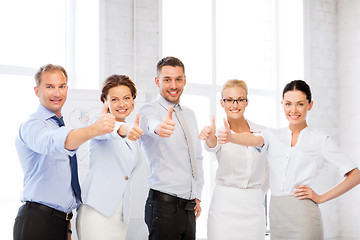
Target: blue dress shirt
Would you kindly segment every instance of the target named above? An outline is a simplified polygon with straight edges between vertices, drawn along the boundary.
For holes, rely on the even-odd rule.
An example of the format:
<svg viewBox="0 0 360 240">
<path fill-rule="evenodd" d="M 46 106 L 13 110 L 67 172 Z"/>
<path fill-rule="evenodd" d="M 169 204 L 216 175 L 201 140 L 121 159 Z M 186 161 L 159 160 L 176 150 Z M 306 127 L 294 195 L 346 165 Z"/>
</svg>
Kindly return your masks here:
<svg viewBox="0 0 360 240">
<path fill-rule="evenodd" d="M 96 137 L 90 140 L 89 145 L 90 158 L 89 171 L 82 185 L 82 195 L 83 203 L 91 206 L 105 216 L 110 217 L 115 213 L 121 201 L 123 205 L 123 219 L 127 224 L 129 220 L 130 198 L 130 181 L 132 178 L 134 172 L 139 166 L 141 162 L 141 150 L 139 144 L 136 142 L 131 141 L 126 138 L 122 138 L 117 132 L 121 124 L 121 123 L 117 121 L 113 132 L 108 134 Z"/>
<path fill-rule="evenodd" d="M 181 105 L 181 113 L 186 121 L 191 135 L 194 146 L 198 176 L 197 180 L 193 179 L 190 159 L 190 155 L 186 139 L 185 134 L 176 116 L 175 112 L 173 112 L 172 118 L 176 123 L 174 133 L 168 138 L 163 138 L 157 135 L 154 131 L 157 125 L 162 122 L 167 115 L 169 106 L 174 105 L 159 95 L 157 99 L 152 102 L 144 104 L 140 111 L 140 126 L 144 131 L 141 141 L 145 154 L 149 164 L 150 175 L 148 178 L 148 184 L 150 188 L 186 199 L 201 199 L 201 194 L 204 182 L 203 175 L 202 151 L 200 141 L 198 137 L 199 133 L 195 116 L 192 110 Z"/>
<path fill-rule="evenodd" d="M 30 201 L 37 202 L 67 213 L 70 212 L 77 207 L 76 199 L 71 186 L 71 172 L 69 160 L 69 155 L 74 155 L 76 151 L 69 151 L 65 149 L 65 143 L 67 136 L 71 129 L 64 126 L 60 128 L 54 119 L 50 118 L 56 114 L 39 104 L 37 111 L 30 116 L 28 120 L 21 124 L 19 131 L 15 140 L 15 144 L 19 159 L 24 173 L 23 192 L 21 199 L 22 202 Z"/>
</svg>

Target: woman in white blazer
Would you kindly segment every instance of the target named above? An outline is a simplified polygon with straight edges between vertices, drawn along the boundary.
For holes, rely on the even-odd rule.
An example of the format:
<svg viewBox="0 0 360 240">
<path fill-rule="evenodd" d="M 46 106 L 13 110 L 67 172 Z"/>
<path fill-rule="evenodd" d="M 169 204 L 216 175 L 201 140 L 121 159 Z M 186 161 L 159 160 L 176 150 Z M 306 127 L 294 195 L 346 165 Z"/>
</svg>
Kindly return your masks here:
<svg viewBox="0 0 360 240">
<path fill-rule="evenodd" d="M 330 136 L 314 129 L 307 124 L 306 117 L 313 105 L 310 88 L 307 83 L 301 80 L 295 80 L 284 86 L 282 104 L 285 115 L 289 123 L 289 127 L 278 129 L 267 129 L 258 136 L 245 133 L 232 133 L 226 128 L 217 134 L 219 143 L 230 142 L 248 146 L 261 147 L 267 154 L 271 192 L 270 213 L 270 232 L 272 240 L 322 240 L 324 236 L 321 216 L 318 205 L 340 196 L 360 183 L 360 173 L 355 163 L 348 159 L 344 153 L 340 151 Z M 325 162 L 331 163 L 338 169 L 339 173 L 345 177 L 343 181 L 333 188 L 322 194 L 316 193 L 313 189 L 314 181 Z"/>
<path fill-rule="evenodd" d="M 110 114 L 114 116 L 116 123 L 113 132 L 92 139 L 89 144 L 90 160 L 89 171 L 82 185 L 82 193 L 83 205 L 80 206 L 77 219 L 77 233 L 80 240 L 116 239 L 117 240 L 126 238 L 126 229 L 129 218 L 130 188 L 130 183 L 135 169 L 139 166 L 141 157 L 139 157 L 140 149 L 136 141 L 142 134 L 142 129 L 138 127 L 139 115 L 131 126 L 125 124 L 125 118 L 134 110 L 134 100 L 136 97 L 136 87 L 129 77 L 122 75 L 112 75 L 104 81 L 100 98 L 104 105 L 104 109 L 102 114 Z"/>
<path fill-rule="evenodd" d="M 246 147 L 231 143 L 221 144 L 217 144 L 215 122 L 213 117 L 212 125 L 204 128 L 199 135 L 200 139 L 205 140 L 205 150 L 215 153 L 218 161 L 218 167 L 216 175 L 216 183 L 209 211 L 208 220 L 207 236 L 209 240 L 227 239 L 228 240 L 264 240 L 265 234 L 265 215 L 264 198 L 267 187 L 267 174 L 266 161 L 262 153 L 257 149 L 253 147 Z M 227 116 L 226 124 L 230 124 L 230 128 L 232 132 L 237 133 L 245 132 L 257 135 L 265 128 L 244 118 L 244 113 L 248 104 L 247 95 L 247 86 L 243 80 L 228 80 L 223 86 L 221 94 L 222 98 L 220 102 Z"/>
</svg>

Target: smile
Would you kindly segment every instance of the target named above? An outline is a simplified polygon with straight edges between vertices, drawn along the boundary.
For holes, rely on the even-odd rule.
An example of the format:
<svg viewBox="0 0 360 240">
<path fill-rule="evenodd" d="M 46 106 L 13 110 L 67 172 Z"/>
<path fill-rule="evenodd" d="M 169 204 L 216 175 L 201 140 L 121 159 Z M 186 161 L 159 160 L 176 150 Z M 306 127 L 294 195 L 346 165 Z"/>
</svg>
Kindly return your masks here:
<svg viewBox="0 0 360 240">
<path fill-rule="evenodd" d="M 178 91 L 168 91 L 168 93 L 172 96 L 176 96 L 178 93 Z"/>
<path fill-rule="evenodd" d="M 288 116 L 292 119 L 296 119 L 300 118 L 300 115 L 290 115 Z"/>
<path fill-rule="evenodd" d="M 57 100 L 50 100 L 51 102 L 57 104 L 61 102 L 62 100 L 63 99 L 59 99 Z"/>
<path fill-rule="evenodd" d="M 237 113 L 241 111 L 241 109 L 231 109 L 230 111 L 233 113 Z"/>
</svg>

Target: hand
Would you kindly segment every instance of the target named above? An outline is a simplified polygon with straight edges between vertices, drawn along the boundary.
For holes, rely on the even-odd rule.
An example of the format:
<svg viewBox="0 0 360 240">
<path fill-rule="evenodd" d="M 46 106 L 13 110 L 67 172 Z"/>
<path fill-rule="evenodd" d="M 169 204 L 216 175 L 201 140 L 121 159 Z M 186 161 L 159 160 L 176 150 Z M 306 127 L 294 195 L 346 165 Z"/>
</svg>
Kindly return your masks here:
<svg viewBox="0 0 360 240">
<path fill-rule="evenodd" d="M 294 195 L 296 198 L 300 200 L 305 199 L 310 199 L 316 203 L 318 204 L 322 203 L 321 200 L 321 195 L 319 195 L 313 191 L 313 189 L 305 185 L 300 185 L 295 188 Z"/>
<path fill-rule="evenodd" d="M 143 131 L 139 126 L 139 114 L 137 114 L 136 117 L 136 119 L 132 126 L 132 128 L 128 131 L 127 138 L 132 141 L 135 141 L 141 137 L 143 133 Z"/>
<path fill-rule="evenodd" d="M 71 223 L 71 221 L 69 221 L 68 232 L 67 236 L 68 234 L 68 238 L 66 239 L 70 240 L 73 238 L 71 238 L 72 236 Z"/>
<path fill-rule="evenodd" d="M 115 116 L 109 113 L 108 110 L 108 105 L 105 101 L 104 106 L 104 107 L 99 118 L 92 126 L 97 136 L 99 135 L 103 135 L 109 133 L 113 131 L 115 126 Z"/>
<path fill-rule="evenodd" d="M 229 142 L 230 141 L 231 133 L 229 125 L 226 119 L 224 117 L 224 127 L 223 129 L 219 129 L 217 133 L 217 140 L 219 144 L 224 144 Z"/>
<path fill-rule="evenodd" d="M 173 106 L 169 106 L 168 114 L 164 119 L 162 123 L 161 123 L 156 127 L 155 132 L 157 134 L 161 137 L 170 137 L 173 132 L 175 129 L 175 121 L 172 120 Z"/>
<path fill-rule="evenodd" d="M 200 201 L 199 199 L 195 199 L 196 201 L 196 206 L 194 207 L 194 211 L 196 219 L 198 219 L 199 215 L 200 217 L 201 212 Z"/>
<path fill-rule="evenodd" d="M 208 140 L 210 138 L 215 138 L 215 133 L 216 129 L 215 122 L 215 116 L 212 116 L 212 124 L 209 126 L 205 126 L 202 130 L 199 135 L 199 138 L 202 140 Z"/>
</svg>

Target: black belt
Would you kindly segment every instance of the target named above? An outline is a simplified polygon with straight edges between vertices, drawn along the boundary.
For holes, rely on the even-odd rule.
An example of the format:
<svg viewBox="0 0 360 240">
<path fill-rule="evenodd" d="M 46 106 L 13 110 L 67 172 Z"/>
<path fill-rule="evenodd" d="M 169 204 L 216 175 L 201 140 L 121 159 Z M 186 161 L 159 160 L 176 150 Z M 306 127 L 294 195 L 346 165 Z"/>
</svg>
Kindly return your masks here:
<svg viewBox="0 0 360 240">
<path fill-rule="evenodd" d="M 31 208 L 35 208 L 45 212 L 49 214 L 50 215 L 56 216 L 64 220 L 71 220 L 73 216 L 73 214 L 72 212 L 68 213 L 65 213 L 61 211 L 55 209 L 39 203 L 35 202 L 33 202 L 27 201 L 25 205 L 31 207 Z"/>
<path fill-rule="evenodd" d="M 195 207 L 196 203 L 195 199 L 189 200 L 181 198 L 164 193 L 161 192 L 156 190 L 150 189 L 149 192 L 149 197 L 156 200 L 169 203 L 174 204 L 180 207 L 184 207 L 186 206 L 190 208 L 190 209 L 194 209 L 192 208 Z"/>
</svg>

